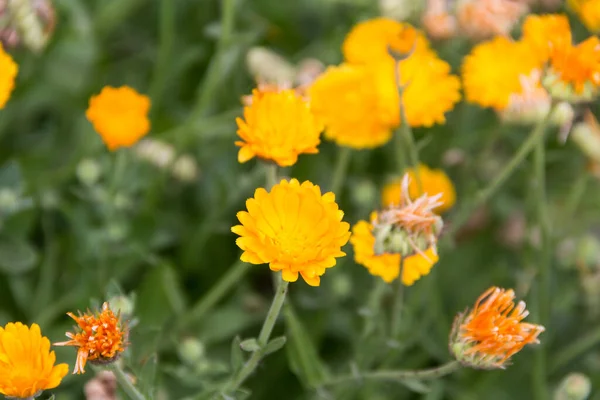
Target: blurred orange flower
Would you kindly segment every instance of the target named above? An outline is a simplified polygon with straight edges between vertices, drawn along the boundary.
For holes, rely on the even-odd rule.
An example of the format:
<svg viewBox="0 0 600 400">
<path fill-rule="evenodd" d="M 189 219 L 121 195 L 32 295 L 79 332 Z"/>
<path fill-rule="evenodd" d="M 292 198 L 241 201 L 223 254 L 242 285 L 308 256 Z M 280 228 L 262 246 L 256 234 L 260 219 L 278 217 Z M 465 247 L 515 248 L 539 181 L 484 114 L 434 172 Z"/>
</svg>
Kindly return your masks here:
<svg viewBox="0 0 600 400">
<path fill-rule="evenodd" d="M 16 76 L 18 72 L 18 67 L 10 55 L 4 51 L 2 44 L 0 42 L 0 109 L 4 108 L 5 105 L 9 99 L 12 92 L 14 88 L 15 80 Z"/>
</svg>

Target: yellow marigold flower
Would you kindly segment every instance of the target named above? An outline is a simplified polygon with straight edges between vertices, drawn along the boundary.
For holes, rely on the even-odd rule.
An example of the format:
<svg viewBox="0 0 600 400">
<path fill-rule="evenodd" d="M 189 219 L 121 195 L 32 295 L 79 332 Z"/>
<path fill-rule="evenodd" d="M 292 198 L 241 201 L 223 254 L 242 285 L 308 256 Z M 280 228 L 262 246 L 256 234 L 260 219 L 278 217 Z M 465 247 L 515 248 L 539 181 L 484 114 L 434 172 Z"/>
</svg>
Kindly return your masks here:
<svg viewBox="0 0 600 400">
<path fill-rule="evenodd" d="M 102 89 L 99 95 L 94 96 L 90 99 L 89 106 L 86 112 L 86 116 L 100 135 L 109 150 L 113 151 L 121 147 L 129 147 L 137 143 L 139 139 L 146 135 L 150 128 L 150 122 L 148 118 L 148 114 L 150 107 L 150 100 L 147 96 L 139 94 L 133 89 L 127 86 L 116 88 L 107 86 Z"/>
<path fill-rule="evenodd" d="M 432 52 L 429 48 L 429 43 L 421 31 L 418 30 L 409 24 L 400 22 L 387 18 L 380 17 L 361 22 L 354 26 L 352 30 L 347 35 L 342 46 L 342 50 L 346 61 L 352 64 L 369 64 L 383 62 L 393 63 L 394 59 L 388 52 L 388 48 L 400 54 L 405 54 L 410 52 L 414 48 L 414 52 Z"/>
<path fill-rule="evenodd" d="M 437 213 L 442 213 L 448 210 L 455 204 L 456 198 L 456 193 L 453 183 L 443 170 L 439 169 L 432 169 L 422 163 L 418 167 L 418 174 L 421 184 L 422 191 L 419 191 L 419 186 L 417 180 L 417 176 L 413 168 L 406 170 L 410 177 L 409 189 L 409 195 L 412 200 L 415 200 L 423 194 L 434 195 L 441 193 L 440 202 L 444 203 L 433 210 Z M 402 201 L 401 196 L 402 190 L 401 183 L 401 179 L 397 179 L 385 186 L 382 193 L 382 202 L 384 207 L 398 206 Z"/>
<path fill-rule="evenodd" d="M 387 283 L 394 281 L 400 274 L 400 267 L 401 255 L 386 253 L 380 255 L 376 255 L 374 250 L 375 244 L 375 238 L 373 234 L 373 225 L 366 221 L 360 221 L 353 226 L 350 241 L 353 246 L 355 261 L 367 268 L 370 274 L 380 277 Z M 402 283 L 407 286 L 411 286 L 423 276 L 428 275 L 433 265 L 440 259 L 433 248 L 429 248 L 424 253 L 426 257 L 420 254 L 415 254 L 405 258 L 402 273 Z M 376 219 L 376 213 L 373 213 L 371 220 Z"/>
<path fill-rule="evenodd" d="M 595 33 L 600 32 L 600 0 L 569 0 L 568 3 L 571 8 L 575 11 L 585 26 L 591 31 Z"/>
<path fill-rule="evenodd" d="M 543 15 L 530 14 L 526 18 L 523 24 L 522 29 L 523 33 L 522 40 L 531 46 L 533 54 L 538 55 L 541 63 L 545 63 L 549 58 L 552 50 L 558 46 L 563 46 L 566 44 L 571 44 L 571 31 L 568 19 L 565 15 L 557 14 L 549 14 Z"/>
<path fill-rule="evenodd" d="M 322 123 L 312 114 L 308 102 L 293 90 L 287 89 L 285 90 L 268 90 L 263 92 L 255 90 L 252 96 L 252 103 L 244 109 L 244 119 L 237 118 L 238 134 L 242 140 L 234 143 L 241 148 L 238 154 L 238 161 L 242 163 L 247 161 L 256 156 L 266 160 L 271 160 L 281 166 L 290 166 L 296 163 L 299 154 L 305 153 L 310 154 L 318 153 L 317 147 L 320 142 L 320 134 L 323 129 Z"/>
<path fill-rule="evenodd" d="M 95 313 L 89 311 L 85 314 L 80 312 L 77 316 L 72 313 L 66 313 L 78 324 L 75 328 L 75 333 L 67 332 L 66 336 L 71 340 L 59 343 L 55 343 L 56 346 L 73 346 L 78 347 L 76 363 L 73 374 L 81 374 L 85 372 L 85 366 L 88 360 L 93 364 L 105 364 L 114 362 L 124 350 L 127 343 L 128 329 L 121 321 L 119 315 L 115 315 L 106 301 L 102 306 L 102 311 Z"/>
<path fill-rule="evenodd" d="M 521 322 L 528 314 L 525 303 L 521 301 L 515 306 L 514 302 L 515 294 L 513 290 L 508 290 L 492 287 L 479 297 L 472 310 L 467 313 L 460 314 L 456 317 L 450 338 L 450 350 L 461 363 L 474 368 L 486 369 L 505 368 L 510 357 L 520 351 L 526 344 L 539 343 L 537 336 L 544 331 L 544 326 Z"/>
<path fill-rule="evenodd" d="M 342 221 L 343 213 L 335 202 L 335 195 L 331 192 L 322 195 L 319 187 L 306 180 L 301 185 L 295 178 L 289 181 L 283 180 L 268 192 L 263 187 L 256 190 L 253 198 L 246 200 L 247 211 L 241 211 L 237 215 L 241 225 L 232 227 L 232 231 L 240 236 L 235 242 L 244 251 L 240 260 L 254 264 L 268 263 L 271 271 L 281 271 L 283 280 L 294 283 L 298 278 L 298 273 L 310 286 L 319 286 L 321 277 L 327 268 L 333 267 L 336 263 L 336 258 L 346 255 L 341 249 L 347 242 L 350 235 L 348 223 Z"/>
<path fill-rule="evenodd" d="M 54 351 L 50 351 L 50 342 L 48 338 L 42 336 L 40 328 L 37 324 L 33 324 L 29 327 L 19 322 L 7 324 L 4 328 L 0 327 L 0 393 L 8 398 L 29 399 L 39 395 L 43 390 L 52 389 L 58 386 L 68 371 L 68 364 L 55 365 L 56 357 Z"/>
<path fill-rule="evenodd" d="M 14 88 L 14 84 L 16 76 L 18 72 L 18 67 L 10 55 L 4 51 L 2 44 L 0 42 L 0 109 L 4 108 Z"/>
<path fill-rule="evenodd" d="M 374 148 L 385 144 L 392 138 L 392 131 L 390 126 L 383 123 L 379 118 L 380 100 L 374 82 L 374 77 L 369 68 L 362 66 L 344 64 L 330 67 L 309 87 L 309 95 L 311 99 L 311 107 L 313 111 L 325 124 L 325 137 L 334 141 L 339 145 L 357 149 Z"/>
<path fill-rule="evenodd" d="M 535 69 L 540 67 L 539 59 L 527 43 L 513 41 L 502 36 L 498 36 L 490 41 L 481 43 L 474 47 L 470 54 L 465 57 L 462 67 L 462 75 L 465 94 L 467 101 L 478 104 L 483 107 L 491 107 L 499 111 L 507 107 L 511 94 L 521 93 L 523 89 L 520 80 L 520 76 L 528 76 Z"/>
</svg>

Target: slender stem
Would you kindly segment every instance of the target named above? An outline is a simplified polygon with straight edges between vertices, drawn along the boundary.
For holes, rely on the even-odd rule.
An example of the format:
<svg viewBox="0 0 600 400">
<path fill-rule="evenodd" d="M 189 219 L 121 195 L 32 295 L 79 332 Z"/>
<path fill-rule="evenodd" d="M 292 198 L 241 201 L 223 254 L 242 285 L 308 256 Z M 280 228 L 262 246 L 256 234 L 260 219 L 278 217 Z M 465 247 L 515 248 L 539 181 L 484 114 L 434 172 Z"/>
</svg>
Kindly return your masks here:
<svg viewBox="0 0 600 400">
<path fill-rule="evenodd" d="M 441 366 L 429 369 L 419 370 L 386 370 L 352 374 L 345 376 L 339 377 L 323 383 L 323 386 L 330 386 L 354 381 L 369 380 L 399 381 L 414 380 L 429 380 L 438 378 L 454 372 L 461 368 L 461 364 L 457 361 L 451 361 Z"/>
<path fill-rule="evenodd" d="M 278 183 L 278 169 L 277 164 L 273 163 L 266 163 L 265 166 L 266 179 L 266 183 L 267 187 L 269 190 Z"/>
<path fill-rule="evenodd" d="M 586 192 L 588 185 L 590 181 L 590 175 L 586 171 L 582 171 L 578 176 L 577 180 L 573 184 L 573 186 L 565 202 L 564 211 L 563 227 L 567 227 L 572 226 L 572 222 L 577 211 Z"/>
<path fill-rule="evenodd" d="M 119 385 L 123 391 L 127 394 L 130 399 L 135 400 L 146 400 L 146 397 L 137 389 L 129 378 L 122 369 L 117 362 L 116 362 L 106 365 L 106 369 L 110 371 L 114 374 Z"/>
<path fill-rule="evenodd" d="M 402 279 L 403 270 L 404 264 L 404 258 L 402 258 L 400 262 L 400 269 L 398 278 L 396 283 L 396 287 L 394 301 L 392 310 L 391 321 L 391 335 L 392 339 L 396 339 L 400 331 L 401 324 L 402 318 L 402 314 L 404 291 L 404 285 Z"/>
<path fill-rule="evenodd" d="M 377 318 L 380 312 L 382 298 L 388 288 L 388 284 L 381 279 L 377 279 L 374 284 L 369 295 L 367 306 L 368 312 L 363 329 L 362 337 L 365 338 L 371 334 L 376 324 Z"/>
<path fill-rule="evenodd" d="M 253 352 L 242 368 L 235 374 L 226 386 L 221 392 L 221 396 L 227 396 L 235 392 L 252 373 L 256 368 L 263 356 L 263 350 L 268 341 L 285 300 L 289 282 L 278 279 L 279 283 L 272 303 L 262 327 L 258 338 L 258 342 L 260 346 L 259 350 Z"/>
<path fill-rule="evenodd" d="M 43 261 L 40 267 L 40 273 L 34 302 L 36 314 L 40 313 L 44 309 L 48 306 L 52 298 L 52 294 L 56 284 L 55 280 L 57 273 L 57 255 L 58 251 L 56 243 L 54 240 L 54 224 L 51 217 L 44 212 L 41 217 L 41 222 L 44 240 L 44 256 Z"/>
<path fill-rule="evenodd" d="M 546 197 L 545 172 L 545 147 L 544 135 L 539 135 L 534 151 L 533 167 L 535 183 L 536 204 L 537 218 L 540 230 L 540 240 L 538 262 L 539 267 L 538 300 L 539 320 L 544 326 L 548 323 L 550 316 L 551 309 L 550 284 L 550 263 L 551 259 L 550 236 L 550 224 L 548 214 Z M 534 393 L 536 398 L 541 400 L 549 398 L 547 383 L 547 362 L 546 345 L 542 344 L 535 354 L 535 373 L 532 374 Z"/>
<path fill-rule="evenodd" d="M 195 322 L 200 320 L 233 288 L 238 284 L 240 280 L 250 269 L 246 263 L 239 260 L 229 267 L 227 271 L 211 289 L 199 300 L 176 326 L 175 332 L 180 332 L 188 327 Z"/>
<path fill-rule="evenodd" d="M 173 45 L 175 38 L 175 2 L 171 0 L 160 0 L 159 19 L 159 46 L 156 65 L 155 65 L 150 93 L 152 100 L 153 110 L 157 110 L 160 106 L 162 98 L 162 93 L 164 89 L 166 80 L 166 75 L 172 58 L 171 54 Z"/>
<path fill-rule="evenodd" d="M 553 357 L 554 359 L 550 367 L 550 372 L 553 373 L 575 359 L 597 346 L 600 342 L 600 324 L 595 329 L 591 330 L 587 335 L 574 341 L 568 346 L 559 352 Z"/>
<path fill-rule="evenodd" d="M 506 163 L 504 167 L 490 183 L 490 184 L 476 193 L 472 201 L 465 203 L 465 205 L 457 214 L 447 232 L 447 237 L 452 237 L 468 220 L 473 210 L 485 203 L 493 196 L 502 185 L 512 174 L 534 148 L 538 142 L 540 136 L 544 136 L 545 131 L 549 124 L 549 117 L 552 113 L 552 109 L 546 118 L 538 122 L 528 137 L 521 145 L 512 158 Z"/>
<path fill-rule="evenodd" d="M 344 146 L 338 149 L 338 155 L 330 188 L 331 192 L 339 196 L 344 184 L 344 182 L 349 164 L 351 159 L 352 149 Z"/>
</svg>

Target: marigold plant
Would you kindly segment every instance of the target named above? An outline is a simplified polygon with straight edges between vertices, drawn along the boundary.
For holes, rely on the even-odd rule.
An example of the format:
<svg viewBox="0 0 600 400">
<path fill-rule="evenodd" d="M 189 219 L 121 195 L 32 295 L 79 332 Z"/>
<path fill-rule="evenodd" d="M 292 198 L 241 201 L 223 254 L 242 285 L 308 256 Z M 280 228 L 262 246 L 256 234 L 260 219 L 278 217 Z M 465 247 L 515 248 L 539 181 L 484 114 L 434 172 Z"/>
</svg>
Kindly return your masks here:
<svg viewBox="0 0 600 400">
<path fill-rule="evenodd" d="M 505 368 L 510 358 L 522 349 L 525 345 L 539 343 L 538 335 L 544 331 L 544 326 L 522 322 L 528 315 L 525 302 L 521 301 L 515 306 L 514 302 L 515 294 L 512 289 L 507 290 L 496 287 L 491 287 L 478 298 L 472 310 L 458 315 L 455 320 L 450 339 L 450 350 L 461 363 L 471 367 L 484 369 Z"/>
<path fill-rule="evenodd" d="M 150 100 L 147 96 L 138 93 L 133 89 L 127 86 L 115 87 L 105 86 L 98 95 L 92 97 L 89 102 L 89 106 L 86 112 L 86 116 L 109 149 L 113 151 L 119 148 L 132 146 L 150 131 L 150 122 L 148 118 L 148 113 L 151 105 Z"/>
<path fill-rule="evenodd" d="M 0 109 L 4 108 L 14 88 L 16 78 L 18 71 L 18 67 L 10 55 L 6 53 L 1 42 L 0 44 Z"/>
<path fill-rule="evenodd" d="M 409 190 L 409 195 L 412 200 L 416 199 L 423 194 L 435 195 L 441 193 L 442 195 L 440 199 L 441 205 L 434 209 L 435 212 L 442 213 L 452 208 L 456 201 L 456 193 L 453 183 L 443 170 L 439 169 L 432 169 L 422 163 L 417 167 L 418 175 L 413 168 L 406 170 L 410 177 Z M 396 206 L 400 204 L 402 200 L 401 196 L 402 190 L 401 183 L 401 179 L 397 179 L 384 186 L 382 193 L 382 202 L 384 207 Z M 417 179 L 420 179 L 421 191 L 419 189 L 419 183 Z"/>
<path fill-rule="evenodd" d="M 311 111 L 308 102 L 295 91 L 290 89 L 277 90 L 253 91 L 252 102 L 244 108 L 244 119 L 237 118 L 238 134 L 242 140 L 235 143 L 240 149 L 238 155 L 238 161 L 243 163 L 255 157 L 274 162 L 281 166 L 289 166 L 295 164 L 299 154 L 305 153 L 310 154 L 318 153 L 317 147 L 320 142 L 320 134 L 323 129 L 322 123 Z"/>
<path fill-rule="evenodd" d="M 40 328 L 37 324 L 33 324 L 29 327 L 19 322 L 7 324 L 4 328 L 0 326 L 0 393 L 8 398 L 29 399 L 40 395 L 42 391 L 55 388 L 59 385 L 64 377 L 68 372 L 68 364 L 55 365 L 56 357 L 54 351 L 50 351 L 50 340 L 42 335 Z"/>
<path fill-rule="evenodd" d="M 247 211 L 238 212 L 237 216 L 241 224 L 233 227 L 232 231 L 240 236 L 235 242 L 244 252 L 241 257 L 242 261 L 257 264 L 269 263 L 271 271 L 281 271 L 283 280 L 290 282 L 297 281 L 299 274 L 310 286 L 319 286 L 321 277 L 326 269 L 334 266 L 337 258 L 346 255 L 340 248 L 347 243 L 350 235 L 348 223 L 342 221 L 343 213 L 335 202 L 335 195 L 331 192 L 321 194 L 320 188 L 307 180 L 301 184 L 295 179 L 283 180 L 268 192 L 263 187 L 256 190 L 253 198 L 246 200 Z"/>
<path fill-rule="evenodd" d="M 85 371 L 85 366 L 88 361 L 93 364 L 106 364 L 114 362 L 124 350 L 127 344 L 128 330 L 127 326 L 121 322 L 119 315 L 115 315 L 107 302 L 103 303 L 101 311 L 94 313 L 90 311 L 76 315 L 70 312 L 66 314 L 78 323 L 75 327 L 75 333 L 67 332 L 66 335 L 70 340 L 54 344 L 57 346 L 71 346 L 78 347 L 76 361 L 73 374 L 83 374 Z"/>
</svg>

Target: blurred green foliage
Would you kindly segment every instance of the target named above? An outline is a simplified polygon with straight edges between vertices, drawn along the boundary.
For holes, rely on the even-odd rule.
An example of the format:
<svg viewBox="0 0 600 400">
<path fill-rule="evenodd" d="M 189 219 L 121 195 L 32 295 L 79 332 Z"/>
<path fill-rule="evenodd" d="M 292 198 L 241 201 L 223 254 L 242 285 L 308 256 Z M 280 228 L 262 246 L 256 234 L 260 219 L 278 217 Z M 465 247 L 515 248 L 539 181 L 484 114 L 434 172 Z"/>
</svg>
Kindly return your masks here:
<svg viewBox="0 0 600 400">
<path fill-rule="evenodd" d="M 233 290 L 214 306 L 190 316 L 190 311 L 236 263 L 240 254 L 230 229 L 254 188 L 264 185 L 264 172 L 259 162 L 238 165 L 235 146 L 235 116 L 241 113 L 240 96 L 250 92 L 255 83 L 244 66 L 245 53 L 253 45 L 267 46 L 295 63 L 308 56 L 330 64 L 340 62 L 342 38 L 356 21 L 377 15 L 376 2 L 343 0 L 272 1 L 235 0 L 230 14 L 222 12 L 225 1 L 205 0 L 55 0 L 58 24 L 47 49 L 38 56 L 21 49 L 14 54 L 20 68 L 16 89 L 6 108 L 0 112 L 0 324 L 16 320 L 39 323 L 45 335 L 58 342 L 73 323 L 64 313 L 96 306 L 115 295 L 135 296 L 131 344 L 124 361 L 144 385 L 155 385 L 157 399 L 200 399 L 197 393 L 214 389 L 248 355 L 239 349 L 239 340 L 256 335 L 272 297 L 271 274 L 265 265 L 238 269 Z M 348 255 L 326 274 L 319 289 L 299 282 L 290 286 L 289 302 L 273 336 L 288 335 L 284 350 L 269 355 L 246 384 L 252 399 L 531 399 L 535 348 L 526 348 L 506 371 L 463 370 L 432 383 L 357 383 L 340 388 L 313 388 L 326 378 L 358 368 L 426 368 L 448 361 L 447 338 L 453 318 L 491 285 L 516 288 L 518 297 L 528 300 L 535 323 L 537 254 L 530 237 L 536 230 L 530 161 L 525 162 L 485 207 L 485 217 L 454 243 L 444 242 L 440 260 L 429 275 L 407 289 L 400 341 L 390 342 L 381 334 L 393 292 L 353 262 L 351 247 L 345 247 Z M 599 305 L 588 300 L 600 294 L 600 281 L 583 290 L 582 253 L 590 271 L 600 266 L 599 249 L 579 246 L 583 237 L 597 244 L 600 218 L 600 184 L 586 170 L 586 159 L 572 143 L 561 144 L 554 129 L 547 138 L 548 201 L 553 229 L 552 317 L 540 339 L 548 354 L 548 388 L 552 391 L 569 371 L 582 371 L 591 378 L 594 399 L 600 399 Z M 495 114 L 461 102 L 450 114 L 446 125 L 416 131 L 421 160 L 433 167 L 444 167 L 444 156 L 449 149 L 459 150 L 465 159 L 445 169 L 457 186 L 458 208 L 497 173 L 526 137 L 528 129 L 501 125 Z M 115 154 L 109 154 L 84 115 L 89 97 L 105 86 L 127 84 L 152 97 L 151 136 L 171 143 L 179 153 L 191 154 L 200 166 L 199 178 L 187 184 L 127 154 L 126 167 L 117 176 L 113 169 Z M 379 206 L 379 190 L 395 169 L 391 144 L 372 151 L 353 151 L 349 173 L 337 198 L 350 224 L 362 219 Z M 308 179 L 328 190 L 338 148 L 324 141 L 317 156 L 302 156 L 296 166 L 280 171 L 286 176 Z M 67 378 L 54 392 L 60 400 L 82 399 L 82 387 L 94 372 Z M 462 38 L 435 46 L 456 71 L 471 44 Z M 508 244 L 503 226 L 524 215 L 523 236 Z M 383 292 L 383 310 L 375 315 L 368 299 L 377 284 Z M 58 360 L 74 364 L 74 349 L 57 348 Z M 97 171 L 81 170 L 83 160 L 90 160 Z M 445 220 L 452 225 L 453 212 Z"/>
</svg>

